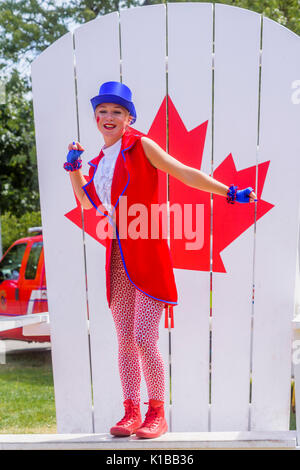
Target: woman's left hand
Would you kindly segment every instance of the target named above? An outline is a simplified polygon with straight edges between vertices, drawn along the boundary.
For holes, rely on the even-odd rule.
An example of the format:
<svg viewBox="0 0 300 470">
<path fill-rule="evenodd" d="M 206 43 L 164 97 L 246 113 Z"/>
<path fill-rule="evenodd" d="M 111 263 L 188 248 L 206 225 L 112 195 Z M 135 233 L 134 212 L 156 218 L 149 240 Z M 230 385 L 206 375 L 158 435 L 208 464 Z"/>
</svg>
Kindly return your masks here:
<svg viewBox="0 0 300 470">
<path fill-rule="evenodd" d="M 257 201 L 257 197 L 255 193 L 253 191 L 252 187 L 245 188 L 247 189 L 237 191 L 236 196 L 236 200 L 241 203 L 245 203 Z"/>
<path fill-rule="evenodd" d="M 255 193 L 252 191 L 249 196 L 249 202 L 253 202 L 257 201 L 257 197 Z"/>
</svg>

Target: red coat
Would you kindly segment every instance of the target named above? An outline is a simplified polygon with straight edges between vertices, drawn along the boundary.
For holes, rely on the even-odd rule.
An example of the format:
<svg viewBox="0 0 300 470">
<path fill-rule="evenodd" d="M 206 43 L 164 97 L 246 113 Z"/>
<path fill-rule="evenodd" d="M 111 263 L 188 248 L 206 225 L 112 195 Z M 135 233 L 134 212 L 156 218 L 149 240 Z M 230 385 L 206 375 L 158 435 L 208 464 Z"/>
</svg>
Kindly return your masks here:
<svg viewBox="0 0 300 470">
<path fill-rule="evenodd" d="M 151 298 L 164 302 L 165 306 L 177 304 L 177 293 L 170 250 L 166 238 L 162 238 L 162 229 L 161 216 L 157 226 L 160 234 L 158 238 L 151 238 L 151 204 L 158 204 L 158 171 L 149 161 L 144 152 L 141 141 L 141 136 L 126 132 L 122 138 L 121 149 L 116 161 L 111 190 L 111 204 L 115 207 L 116 223 L 116 233 L 125 270 L 130 282 L 138 289 Z M 134 204 L 143 204 L 147 209 L 149 234 L 147 238 L 140 238 L 134 239 L 129 236 L 122 238 L 119 234 L 119 204 L 121 196 L 127 196 L 127 210 Z M 90 161 L 89 182 L 82 187 L 90 201 L 100 214 L 99 220 L 105 216 L 112 220 L 102 204 L 96 192 L 93 180 L 98 165 L 103 155 L 102 151 L 98 156 Z M 106 286 L 107 300 L 110 308 L 110 265 L 112 238 L 108 237 L 106 241 Z M 140 213 L 130 216 L 127 211 L 127 229 L 132 220 L 136 220 Z"/>
</svg>

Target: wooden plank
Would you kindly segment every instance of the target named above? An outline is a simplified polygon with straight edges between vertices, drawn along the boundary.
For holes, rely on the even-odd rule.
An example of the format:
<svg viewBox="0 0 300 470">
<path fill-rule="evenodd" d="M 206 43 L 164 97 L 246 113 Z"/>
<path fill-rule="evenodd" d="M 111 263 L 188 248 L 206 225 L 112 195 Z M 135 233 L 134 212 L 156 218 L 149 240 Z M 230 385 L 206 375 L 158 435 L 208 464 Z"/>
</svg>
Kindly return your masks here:
<svg viewBox="0 0 300 470">
<path fill-rule="evenodd" d="M 0 315 L 0 331 L 4 331 L 17 328 L 40 323 L 43 322 L 47 322 L 49 319 L 49 314 L 46 312 L 39 314 L 34 314 L 14 316 L 8 317 L 10 316 Z"/>
<path fill-rule="evenodd" d="M 47 322 L 47 318 L 41 322 L 27 325 L 23 326 L 22 331 L 23 336 L 50 336 L 51 331 L 50 330 L 50 326 L 49 317 Z"/>
<path fill-rule="evenodd" d="M 122 81 L 132 89 L 134 101 L 137 113 L 137 120 L 133 127 L 144 133 L 148 133 L 150 128 L 157 113 L 158 109 L 166 95 L 166 68 L 165 64 L 166 50 L 166 14 L 164 5 L 152 5 L 154 6 L 138 7 L 131 9 L 121 10 L 120 15 L 121 45 L 122 69 Z"/>
<path fill-rule="evenodd" d="M 108 306 L 106 296 L 105 261 L 105 248 L 98 239 L 93 237 L 92 225 L 97 226 L 97 213 L 93 209 L 84 212 L 86 257 L 90 334 L 92 365 L 94 428 L 95 432 L 107 432 L 124 414 L 122 393 L 118 367 L 118 347 L 114 323 L 111 312 Z M 104 143 L 101 133 L 97 129 L 90 100 L 93 96 L 97 95 L 101 84 L 107 81 L 120 81 L 119 19 L 118 13 L 112 13 L 91 21 L 75 30 L 75 48 L 80 141 L 85 149 L 83 173 L 88 175 L 88 161 L 98 155 Z M 94 212 L 93 222 L 91 222 L 90 211 Z"/>
<path fill-rule="evenodd" d="M 298 313 L 294 318 L 292 322 L 293 326 L 293 330 L 300 330 L 300 314 Z"/>
<path fill-rule="evenodd" d="M 0 435 L 0 450 L 44 450 L 48 449 L 59 450 L 92 449 L 105 450 L 112 450 L 116 451 L 128 449 L 133 450 L 165 450 L 188 449 L 195 450 L 199 449 L 203 450 L 240 449 L 240 450 L 263 449 L 276 450 L 274 449 L 289 450 L 296 450 L 296 433 L 292 431 L 288 432 L 274 432 L 270 433 L 256 432 L 230 432 L 226 433 L 216 432 L 204 432 L 168 433 L 156 439 L 140 439 L 135 436 L 119 438 L 114 438 L 107 434 L 46 434 Z M 196 456 L 191 453 L 192 463 L 196 462 Z M 160 462 L 158 453 L 155 461 Z M 115 453 L 115 457 L 119 457 L 119 453 Z M 161 457 L 163 460 L 164 456 L 162 453 Z"/>
<path fill-rule="evenodd" d="M 209 336 L 210 290 L 209 258 L 210 244 L 210 195 L 188 187 L 171 176 L 169 182 L 169 192 L 170 208 L 180 205 L 185 222 L 189 216 L 184 210 L 184 204 L 193 204 L 194 211 L 197 204 L 205 206 L 203 217 L 197 221 L 196 233 L 200 234 L 204 230 L 206 241 L 204 248 L 196 239 L 188 241 L 193 245 L 192 251 L 187 248 L 185 238 L 174 241 L 171 234 L 171 252 L 175 265 L 175 277 L 178 290 L 178 305 L 174 310 L 174 329 L 171 334 L 172 420 L 172 431 L 208 431 L 209 375 Z M 212 61 L 213 17 L 213 4 L 185 3 L 170 3 L 168 7 L 168 86 L 169 100 L 168 104 L 169 138 L 169 153 L 183 163 L 208 173 L 211 171 Z M 206 259 L 207 270 L 202 269 Z"/>
<path fill-rule="evenodd" d="M 294 314 L 296 294 L 295 290 L 296 272 L 299 268 L 297 254 L 299 235 L 299 203 L 300 141 L 299 136 L 300 106 L 293 101 L 293 90 L 292 85 L 295 79 L 300 76 L 300 62 L 294 59 L 300 55 L 300 40 L 297 35 L 271 20 L 263 18 L 262 54 L 261 101 L 258 163 L 268 162 L 267 174 L 258 179 L 259 196 L 274 207 L 257 223 L 256 236 L 254 319 L 252 407 L 251 430 L 285 430 L 289 428 L 291 368 L 292 319 Z"/>
<path fill-rule="evenodd" d="M 68 174 L 64 171 L 63 166 L 68 151 L 67 146 L 77 135 L 76 99 L 74 73 L 74 63 L 72 34 L 69 32 L 44 51 L 32 64 L 33 97 L 41 206 L 49 312 L 51 324 L 51 342 L 57 418 L 57 428 L 59 432 L 92 432 L 91 384 L 87 327 L 86 290 L 84 264 L 82 231 L 68 221 L 65 215 L 75 205 L 75 199 Z"/>
<path fill-rule="evenodd" d="M 166 95 L 166 71 L 165 67 L 166 47 L 166 14 L 164 4 L 131 9 L 121 10 L 120 17 L 122 72 L 122 81 L 131 88 L 137 114 L 137 120 L 133 127 L 143 133 L 148 134 L 157 113 Z M 169 352 L 168 331 L 164 327 L 164 318 L 161 319 L 158 346 L 164 362 L 165 370 L 165 409 L 166 417 L 170 430 L 169 411 Z M 148 397 L 144 378 L 142 373 L 141 400 L 141 409 L 143 414 L 147 409 L 143 402 L 148 401 Z M 159 135 L 164 137 L 166 130 L 166 123 L 164 119 L 160 124 Z M 166 175 L 161 172 L 164 191 L 166 182 Z M 163 137 L 157 142 L 164 147 Z"/>
<path fill-rule="evenodd" d="M 250 360 L 254 233 L 253 229 L 255 210 L 254 204 L 228 204 L 225 197 L 213 195 L 213 267 L 212 290 L 212 364 L 211 431 L 248 431 L 250 377 Z M 215 52 L 214 75 L 214 177 L 228 186 L 233 183 L 241 189 L 250 186 L 255 189 L 255 174 L 258 116 L 259 71 L 260 15 L 244 9 L 215 4 Z"/>
</svg>

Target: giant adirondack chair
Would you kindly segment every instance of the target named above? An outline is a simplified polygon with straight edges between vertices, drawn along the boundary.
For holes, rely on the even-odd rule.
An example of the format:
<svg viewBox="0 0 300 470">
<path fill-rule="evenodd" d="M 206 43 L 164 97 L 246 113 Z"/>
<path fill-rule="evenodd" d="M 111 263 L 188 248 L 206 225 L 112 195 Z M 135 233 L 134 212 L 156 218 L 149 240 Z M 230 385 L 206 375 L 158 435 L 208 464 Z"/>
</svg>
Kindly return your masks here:
<svg viewBox="0 0 300 470">
<path fill-rule="evenodd" d="M 279 447 L 296 448 L 296 431 L 289 431 L 292 369 L 296 379 L 296 395 L 299 400 L 299 345 L 293 332 L 297 310 L 299 216 L 300 124 L 299 84 L 300 76 L 300 40 L 297 35 L 272 20 L 245 9 L 210 3 L 169 3 L 123 10 L 100 17 L 81 26 L 56 41 L 32 63 L 32 77 L 34 110 L 50 322 L 57 422 L 57 432 L 65 436 L 52 436 L 52 444 L 59 441 L 69 445 L 104 448 L 124 448 Z M 109 436 L 109 429 L 123 414 L 123 400 L 117 362 L 118 347 L 112 316 L 106 301 L 105 284 L 105 248 L 97 236 L 97 215 L 95 210 L 83 211 L 75 198 L 67 173 L 63 169 L 69 141 L 79 140 L 85 149 L 83 171 L 88 176 L 89 161 L 98 155 L 103 142 L 94 122 L 90 98 L 98 93 L 100 83 L 120 79 L 132 89 L 138 116 L 134 128 L 155 140 L 178 160 L 201 170 L 227 185 L 252 186 L 259 198 L 256 204 L 228 204 L 225 198 L 193 189 L 159 171 L 160 198 L 169 204 L 170 244 L 180 303 L 174 309 L 174 329 L 169 318 L 161 320 L 159 346 L 165 362 L 166 386 L 166 412 L 170 431 L 156 440 L 139 440 L 134 436 L 121 440 Z M 173 204 L 192 204 L 201 223 L 194 228 L 199 244 L 192 249 L 186 249 L 187 238 L 175 239 L 172 211 Z M 142 378 L 141 402 L 148 400 L 145 383 Z"/>
</svg>

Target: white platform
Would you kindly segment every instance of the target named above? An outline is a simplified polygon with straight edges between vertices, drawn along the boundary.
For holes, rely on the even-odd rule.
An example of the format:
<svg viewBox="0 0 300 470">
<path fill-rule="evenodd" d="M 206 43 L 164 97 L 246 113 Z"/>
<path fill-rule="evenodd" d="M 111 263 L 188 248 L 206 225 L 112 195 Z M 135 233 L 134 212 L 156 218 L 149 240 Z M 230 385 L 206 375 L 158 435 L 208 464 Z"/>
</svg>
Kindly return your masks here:
<svg viewBox="0 0 300 470">
<path fill-rule="evenodd" d="M 120 450 L 139 450 L 156 449 L 161 450 L 194 449 L 206 449 L 210 450 L 215 449 L 275 449 L 296 450 L 296 432 L 291 431 L 287 432 L 203 432 L 167 433 L 159 438 L 155 439 L 140 439 L 134 436 L 128 438 L 114 437 L 108 434 L 20 434 L 0 435 L 0 450 L 44 450 L 48 449 L 73 450 L 77 449 Z"/>
<path fill-rule="evenodd" d="M 41 324 L 44 323 L 49 326 L 49 314 L 47 311 L 42 313 L 31 314 L 11 316 L 5 315 L 0 315 L 0 331 L 5 331 L 17 328 L 24 327 L 31 325 Z"/>
</svg>

